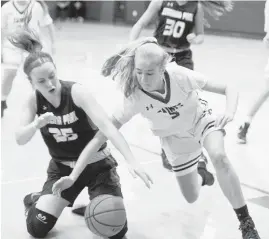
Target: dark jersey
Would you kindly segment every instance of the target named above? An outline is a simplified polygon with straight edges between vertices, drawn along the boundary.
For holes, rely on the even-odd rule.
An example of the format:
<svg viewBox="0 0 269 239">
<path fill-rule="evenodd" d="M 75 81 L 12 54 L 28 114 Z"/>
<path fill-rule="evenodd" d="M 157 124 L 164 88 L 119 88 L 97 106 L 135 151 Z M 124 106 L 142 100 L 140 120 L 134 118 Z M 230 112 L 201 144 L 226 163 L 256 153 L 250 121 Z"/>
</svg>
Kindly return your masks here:
<svg viewBox="0 0 269 239">
<path fill-rule="evenodd" d="M 176 49 L 184 49 L 189 47 L 190 45 L 186 38 L 188 34 L 192 33 L 195 23 L 195 18 L 197 11 L 198 3 L 195 1 L 189 1 L 185 4 L 181 6 L 175 1 L 163 1 L 162 6 L 158 14 L 158 22 L 156 30 L 154 35 L 160 45 L 166 47 Z"/>
<path fill-rule="evenodd" d="M 65 160 L 66 161 L 76 161 L 84 148 L 88 143 L 94 136 L 99 129 L 94 125 L 86 114 L 82 109 L 75 105 L 72 98 L 71 91 L 72 87 L 76 82 L 72 82 L 60 81 L 62 87 L 61 94 L 61 101 L 60 106 L 56 108 L 49 102 L 44 98 L 40 92 L 36 91 L 37 107 L 37 114 L 38 116 L 47 112 L 52 112 L 56 117 L 48 124 L 44 127 L 40 129 L 43 138 L 48 148 L 51 157 L 57 161 Z M 105 148 L 106 144 L 101 147 Z"/>
</svg>

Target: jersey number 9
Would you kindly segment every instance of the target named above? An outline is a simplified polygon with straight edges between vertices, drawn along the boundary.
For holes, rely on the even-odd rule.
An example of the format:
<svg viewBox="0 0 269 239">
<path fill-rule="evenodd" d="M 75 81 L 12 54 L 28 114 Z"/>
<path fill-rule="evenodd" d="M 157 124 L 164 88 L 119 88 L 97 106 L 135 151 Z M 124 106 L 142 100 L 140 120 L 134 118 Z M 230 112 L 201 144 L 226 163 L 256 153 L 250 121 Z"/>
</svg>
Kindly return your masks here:
<svg viewBox="0 0 269 239">
<path fill-rule="evenodd" d="M 166 36 L 173 36 L 175 38 L 180 38 L 182 35 L 184 31 L 185 27 L 185 22 L 180 21 L 176 21 L 168 18 L 166 21 L 165 30 L 164 28 L 163 35 Z"/>
<path fill-rule="evenodd" d="M 55 128 L 49 128 L 49 133 L 51 133 L 55 139 L 57 143 L 62 142 L 77 140 L 78 136 L 75 132 L 74 134 L 72 128 L 65 128 L 61 129 Z"/>
</svg>

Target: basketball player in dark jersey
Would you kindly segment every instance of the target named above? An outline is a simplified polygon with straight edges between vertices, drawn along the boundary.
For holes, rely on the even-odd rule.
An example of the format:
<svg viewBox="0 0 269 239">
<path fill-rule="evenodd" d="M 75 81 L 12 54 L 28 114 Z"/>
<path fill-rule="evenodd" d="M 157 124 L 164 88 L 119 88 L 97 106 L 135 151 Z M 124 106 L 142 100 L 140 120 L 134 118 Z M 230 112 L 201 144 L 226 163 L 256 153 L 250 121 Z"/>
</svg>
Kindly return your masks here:
<svg viewBox="0 0 269 239">
<path fill-rule="evenodd" d="M 16 134 L 16 140 L 19 145 L 23 145 L 30 141 L 39 128 L 43 139 L 48 148 L 49 153 L 52 159 L 49 164 L 47 172 L 47 179 L 41 192 L 28 194 L 24 199 L 24 203 L 26 210 L 26 223 L 28 232 L 34 237 L 41 238 L 45 237 L 54 226 L 65 207 L 72 205 L 74 201 L 84 188 L 88 187 L 89 196 L 91 200 L 100 195 L 105 194 L 109 194 L 118 197 L 122 197 L 119 177 L 116 170 L 117 163 L 110 153 L 105 143 L 92 147 L 91 141 L 95 139 L 95 135 L 99 128 L 112 142 L 120 151 L 123 155 L 128 163 L 132 173 L 137 175 L 143 179 L 146 185 L 150 187 L 148 175 L 142 169 L 133 157 L 128 145 L 123 137 L 115 127 L 95 100 L 87 90 L 78 83 L 61 81 L 57 78 L 55 66 L 51 56 L 47 53 L 41 51 L 42 46 L 37 38 L 31 33 L 24 31 L 19 31 L 10 38 L 10 42 L 16 46 L 29 52 L 29 56 L 25 60 L 23 67 L 25 73 L 31 82 L 35 91 L 28 99 L 21 115 L 21 122 Z M 54 183 L 64 176 L 69 176 L 75 182 L 71 187 L 61 192 L 53 192 L 53 187 Z M 88 158 L 86 166 L 81 175 L 76 178 L 72 170 L 75 164 L 83 158 Z M 117 239 L 125 238 L 127 230 L 127 219 L 124 228 L 116 235 L 110 238 Z M 85 148 L 90 149 L 92 149 L 92 154 L 83 153 Z"/>
</svg>

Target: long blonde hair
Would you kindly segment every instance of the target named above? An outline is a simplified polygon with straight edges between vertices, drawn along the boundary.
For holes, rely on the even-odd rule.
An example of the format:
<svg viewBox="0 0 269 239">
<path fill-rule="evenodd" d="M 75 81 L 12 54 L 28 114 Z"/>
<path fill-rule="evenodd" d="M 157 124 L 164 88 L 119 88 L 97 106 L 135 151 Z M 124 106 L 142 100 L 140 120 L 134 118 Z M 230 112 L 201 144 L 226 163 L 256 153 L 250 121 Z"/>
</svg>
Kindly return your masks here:
<svg viewBox="0 0 269 239">
<path fill-rule="evenodd" d="M 156 39 L 152 37 L 148 37 L 146 38 L 141 38 L 137 40 L 130 43 L 114 55 L 107 59 L 103 65 L 101 72 L 102 76 L 112 76 L 113 80 L 116 80 L 120 87 L 125 97 L 131 96 L 136 90 L 139 87 L 134 70 L 135 70 L 135 56 L 138 49 L 142 46 L 146 44 L 153 44 L 157 46 L 161 54 L 159 61 L 160 67 L 165 68 L 166 64 L 170 61 L 171 58 L 168 53 L 163 50 L 157 43 Z M 151 52 L 150 47 L 148 53 L 155 54 L 152 52 L 157 50 L 154 47 Z"/>
<path fill-rule="evenodd" d="M 204 11 L 205 12 L 216 20 L 219 20 L 219 17 L 224 15 L 228 12 L 231 12 L 233 9 L 234 5 L 233 1 L 229 0 L 223 1 L 214 1 L 202 0 L 197 1 L 200 3 Z M 204 24 L 206 27 L 210 27 L 210 23 L 209 23 L 208 19 L 204 18 Z"/>
</svg>

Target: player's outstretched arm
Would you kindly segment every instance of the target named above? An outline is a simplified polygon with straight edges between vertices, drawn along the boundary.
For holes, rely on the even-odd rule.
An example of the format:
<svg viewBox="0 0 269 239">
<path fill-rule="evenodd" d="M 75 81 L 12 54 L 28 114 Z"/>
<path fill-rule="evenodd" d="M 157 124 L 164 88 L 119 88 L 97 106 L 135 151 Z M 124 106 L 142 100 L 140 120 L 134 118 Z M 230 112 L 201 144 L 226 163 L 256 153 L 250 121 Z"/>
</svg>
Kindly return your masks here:
<svg viewBox="0 0 269 239">
<path fill-rule="evenodd" d="M 139 36 L 142 30 L 153 20 L 157 17 L 158 12 L 160 9 L 162 5 L 162 1 L 160 0 L 152 0 L 144 14 L 141 17 L 137 22 L 132 28 L 130 34 L 129 40 L 131 41 L 136 40 Z"/>
<path fill-rule="evenodd" d="M 237 90 L 232 87 L 232 86 L 214 81 L 210 81 L 209 79 L 203 88 L 203 90 L 215 93 L 226 95 L 226 108 L 225 113 L 221 116 L 219 118 L 216 123 L 216 126 L 224 127 L 227 123 L 233 120 L 237 109 L 238 101 L 238 94 Z"/>
<path fill-rule="evenodd" d="M 148 187 L 150 186 L 148 177 L 146 173 L 144 173 L 139 164 L 135 159 L 130 149 L 128 144 L 125 139 L 122 135 L 117 128 L 120 128 L 121 124 L 115 120 L 113 124 L 105 112 L 88 90 L 78 84 L 75 84 L 72 89 L 72 96 L 75 104 L 79 107 L 81 107 L 99 129 L 100 130 L 91 141 L 90 141 L 81 154 L 73 171 L 71 175 L 73 181 L 75 181 L 82 172 L 87 165 L 92 154 L 98 151 L 104 142 L 109 139 L 122 154 L 130 167 L 130 170 L 133 175 L 136 174 L 143 179 L 145 183 Z"/>
<path fill-rule="evenodd" d="M 202 7 L 200 3 L 198 3 L 198 7 L 196 16 L 195 17 L 195 22 L 194 29 L 193 33 L 192 33 L 187 36 L 187 40 L 192 44 L 199 44 L 203 43 L 204 39 L 204 12 Z"/>
</svg>

